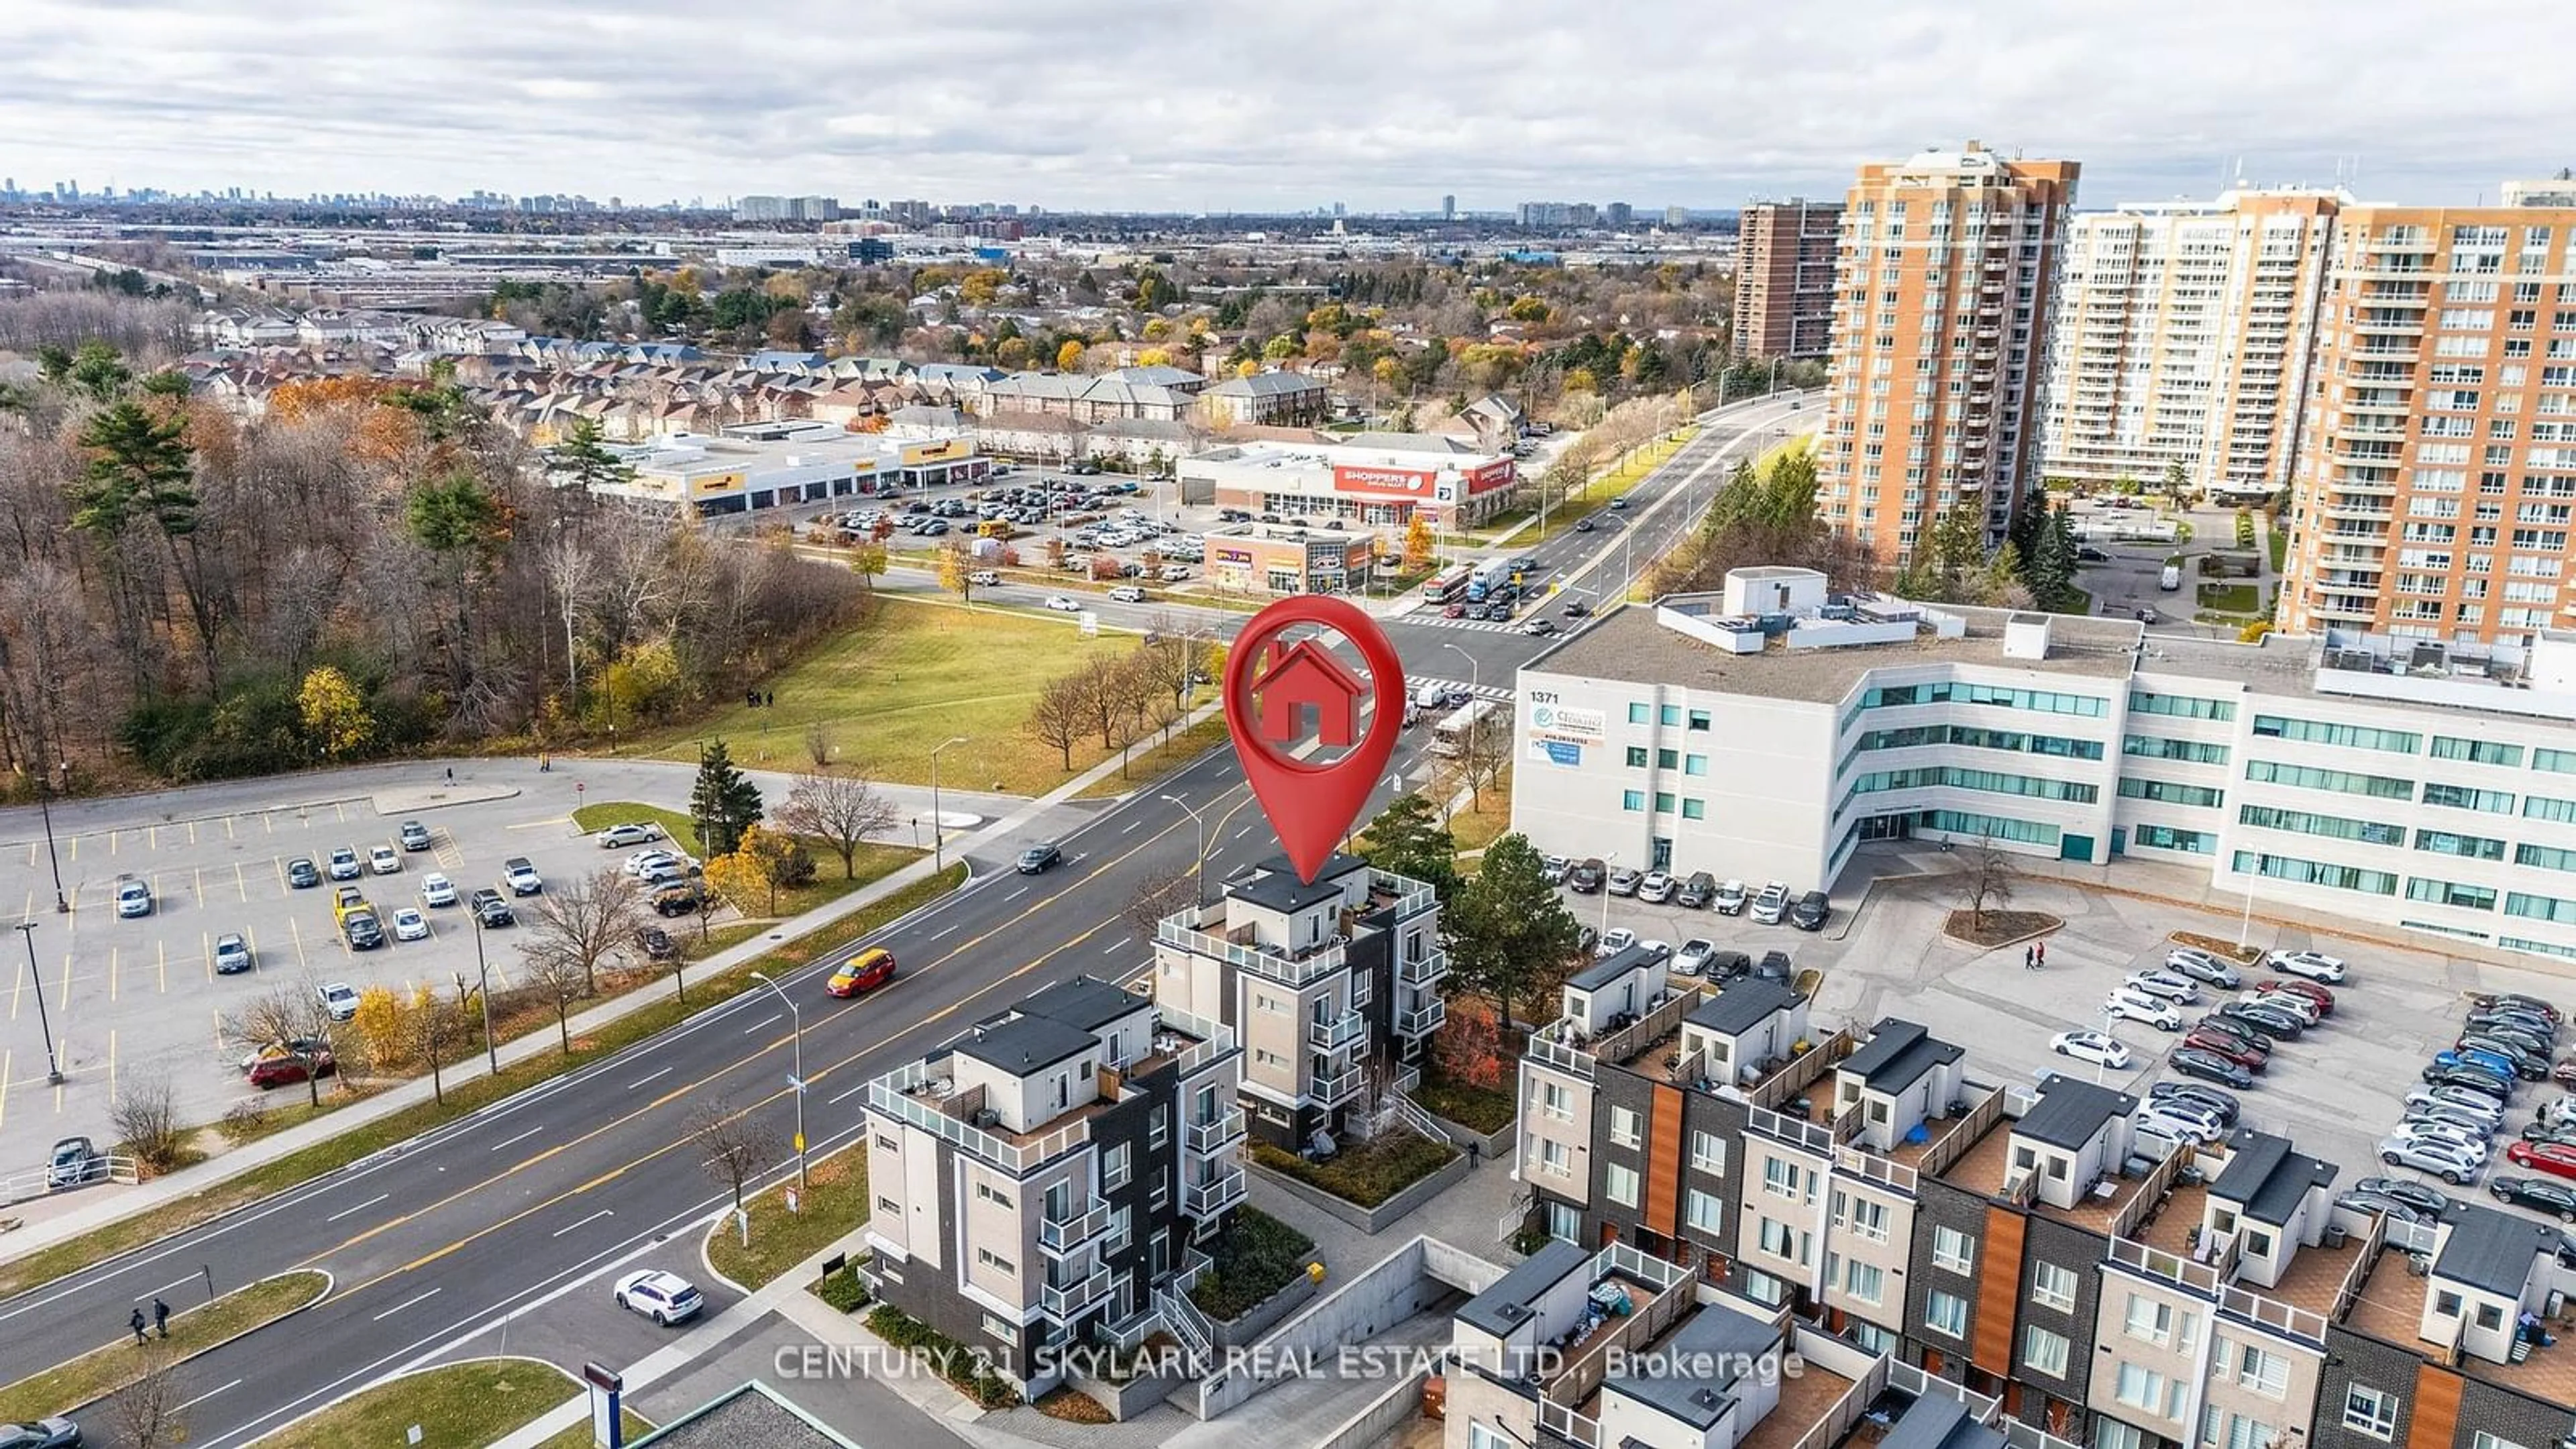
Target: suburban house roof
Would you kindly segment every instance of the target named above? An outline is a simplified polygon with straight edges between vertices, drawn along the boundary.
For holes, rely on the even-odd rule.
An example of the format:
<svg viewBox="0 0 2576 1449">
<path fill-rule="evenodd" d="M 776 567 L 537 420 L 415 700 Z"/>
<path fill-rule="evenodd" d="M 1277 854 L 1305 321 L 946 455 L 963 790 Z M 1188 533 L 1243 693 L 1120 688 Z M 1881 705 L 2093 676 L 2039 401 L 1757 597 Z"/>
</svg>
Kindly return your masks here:
<svg viewBox="0 0 2576 1449">
<path fill-rule="evenodd" d="M 955 1044 L 956 1052 L 997 1067 L 1015 1076 L 1024 1076 L 1099 1048 L 1092 1034 L 1048 1017 L 1023 1015 L 976 1028 Z"/>
<path fill-rule="evenodd" d="M 1744 1035 L 1775 1014 L 1791 1009 L 1804 998 L 1782 982 L 1748 977 L 1725 987 L 1715 998 L 1699 1006 L 1683 1019 L 1728 1038 Z"/>
<path fill-rule="evenodd" d="M 2432 1274 L 2497 1296 L 2519 1298 L 2527 1286 L 2537 1259 L 2556 1252 L 2560 1232 L 2555 1226 L 2512 1216 L 2473 1202 L 2456 1201 L 2441 1217 L 2452 1228 L 2432 1267 Z"/>
<path fill-rule="evenodd" d="M 2013 1134 L 2072 1151 L 2092 1141 L 2112 1118 L 2128 1116 L 2137 1107 L 2137 1098 L 2059 1074 L 2051 1074 L 2039 1084 L 2037 1103 L 2010 1128 Z"/>
<path fill-rule="evenodd" d="M 2287 1224 L 2311 1189 L 2331 1183 L 2339 1171 L 2336 1166 L 2296 1152 L 2287 1140 L 2248 1129 L 2236 1133 L 2229 1162 L 2208 1188 L 2210 1196 L 2242 1205 L 2242 1215 L 2275 1228 Z"/>
<path fill-rule="evenodd" d="M 1051 984 L 1026 998 L 1015 1009 L 1023 1016 L 1047 1018 L 1089 1033 L 1153 1006 L 1150 999 L 1086 975 Z"/>
<path fill-rule="evenodd" d="M 1232 397 L 1280 396 L 1325 391 L 1321 383 L 1300 373 L 1283 371 L 1266 371 L 1227 379 L 1207 389 L 1208 394 Z"/>
<path fill-rule="evenodd" d="M 1870 1090 L 1891 1095 L 1903 1092 L 1936 1064 L 1955 1062 L 1964 1056 L 1964 1049 L 1931 1037 L 1923 1026 L 1893 1017 L 1880 1021 L 1869 1042 L 1839 1064 L 1839 1071 L 1861 1078 Z"/>
</svg>

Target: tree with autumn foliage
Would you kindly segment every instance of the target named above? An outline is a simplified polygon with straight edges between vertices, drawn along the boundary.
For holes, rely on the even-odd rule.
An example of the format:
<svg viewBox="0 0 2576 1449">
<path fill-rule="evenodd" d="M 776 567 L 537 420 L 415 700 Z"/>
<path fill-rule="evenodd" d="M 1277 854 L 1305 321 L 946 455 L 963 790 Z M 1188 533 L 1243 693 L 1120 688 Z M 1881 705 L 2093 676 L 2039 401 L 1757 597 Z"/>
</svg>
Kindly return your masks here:
<svg viewBox="0 0 2576 1449">
<path fill-rule="evenodd" d="M 361 751 L 372 741 L 375 726 L 363 696 L 345 673 L 336 666 L 324 665 L 307 672 L 298 692 L 298 710 L 305 732 L 325 759 L 337 761 Z"/>
</svg>

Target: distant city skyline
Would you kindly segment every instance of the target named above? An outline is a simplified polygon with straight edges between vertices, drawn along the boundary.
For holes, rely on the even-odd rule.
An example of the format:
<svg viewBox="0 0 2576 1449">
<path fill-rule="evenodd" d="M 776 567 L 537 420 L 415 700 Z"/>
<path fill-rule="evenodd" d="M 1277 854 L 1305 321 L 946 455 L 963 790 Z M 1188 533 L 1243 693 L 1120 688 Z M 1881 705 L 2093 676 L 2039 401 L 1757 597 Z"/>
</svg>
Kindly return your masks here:
<svg viewBox="0 0 2576 1449">
<path fill-rule="evenodd" d="M 2566 107 L 2546 66 L 2495 66 L 2550 13 L 2522 0 L 2426 22 L 2408 7 L 2172 0 L 2148 26 L 2019 0 L 1936 7 L 1899 0 L 1841 0 L 1724 18 L 1666 0 L 1627 0 L 1579 17 L 1505 0 L 1476 17 L 1328 0 L 1293 11 L 1243 12 L 1167 0 L 1100 14 L 1001 0 L 968 28 L 896 10 L 859 29 L 753 15 L 711 31 L 701 10 L 647 0 L 610 11 L 464 0 L 428 7 L 341 0 L 320 24 L 285 26 L 242 0 L 155 12 L 151 44 L 137 45 L 125 7 L 26 0 L 0 68 L 0 167 L 32 191 L 76 176 L 84 186 L 279 193 L 583 194 L 644 205 L 760 194 L 1010 201 L 1051 211 L 1348 212 L 1506 213 L 1529 201 L 1630 202 L 1642 222 L 1672 206 L 1729 210 L 1755 200 L 1840 197 L 1858 166 L 1977 138 L 2002 152 L 2080 160 L 2083 206 L 2212 194 L 2228 182 L 2346 184 L 2359 196 L 2437 205 L 2492 201 L 2502 180 L 2554 173 Z"/>
</svg>

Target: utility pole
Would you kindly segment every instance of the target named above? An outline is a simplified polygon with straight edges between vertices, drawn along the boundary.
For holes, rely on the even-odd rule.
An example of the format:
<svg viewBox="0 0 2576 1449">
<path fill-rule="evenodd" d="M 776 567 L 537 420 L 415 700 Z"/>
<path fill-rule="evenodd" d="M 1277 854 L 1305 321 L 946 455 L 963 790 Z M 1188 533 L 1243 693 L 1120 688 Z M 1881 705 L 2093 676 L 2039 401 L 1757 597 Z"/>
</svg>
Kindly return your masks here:
<svg viewBox="0 0 2576 1449">
<path fill-rule="evenodd" d="M 39 1015 L 40 1025 L 48 1063 L 48 1083 L 59 1086 L 63 1079 L 54 1041 L 50 1033 L 50 1024 L 43 992 L 41 975 L 32 946 L 32 935 L 37 923 L 31 919 L 18 922 L 16 928 L 21 931 L 27 954 L 30 980 L 34 987 L 34 997 Z"/>
</svg>

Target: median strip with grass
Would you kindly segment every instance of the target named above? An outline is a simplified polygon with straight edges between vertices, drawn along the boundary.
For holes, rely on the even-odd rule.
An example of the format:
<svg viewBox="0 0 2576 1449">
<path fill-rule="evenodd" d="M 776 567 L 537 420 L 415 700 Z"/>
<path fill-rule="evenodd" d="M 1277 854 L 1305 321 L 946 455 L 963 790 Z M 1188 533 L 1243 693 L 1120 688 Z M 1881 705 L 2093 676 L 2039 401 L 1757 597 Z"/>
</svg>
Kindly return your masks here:
<svg viewBox="0 0 2576 1449">
<path fill-rule="evenodd" d="M 581 1390 L 580 1384 L 560 1368 L 532 1358 L 489 1358 L 435 1367 L 378 1384 L 294 1423 L 261 1440 L 262 1449 L 409 1449 L 411 1427 L 420 1428 L 419 1449 L 480 1449 L 537 1420 Z M 593 1440 L 588 1418 L 547 1443 L 588 1446 Z M 649 1430 L 650 1425 L 630 1411 L 625 1416 L 629 1439 Z"/>
<path fill-rule="evenodd" d="M 1222 713 L 1175 732 L 1169 740 L 1134 754 L 1120 773 L 1102 778 L 1075 794 L 1074 799 L 1112 798 L 1138 791 L 1162 779 L 1227 741 L 1228 729 Z"/>
<path fill-rule="evenodd" d="M 671 996 L 649 1002 L 577 1038 L 573 1052 L 544 1051 L 507 1066 L 497 1075 L 449 1080 L 444 1102 L 420 1102 L 243 1172 L 232 1179 L 0 1265 L 0 1297 L 8 1296 L 158 1240 L 323 1175 L 667 1030 L 695 1012 L 720 1003 L 746 988 L 749 972 L 790 970 L 865 937 L 955 889 L 966 877 L 962 863 L 892 892 L 880 901 L 780 945 L 741 965 L 691 981 L 686 1005 Z"/>
<path fill-rule="evenodd" d="M 30 1421 L 80 1408 L 125 1388 L 156 1367 L 175 1365 L 318 1302 L 331 1288 L 329 1273 L 303 1270 L 261 1280 L 170 1316 L 167 1340 L 156 1336 L 139 1345 L 128 1335 L 0 1390 L 0 1422 Z"/>
<path fill-rule="evenodd" d="M 809 1179 L 793 1212 L 787 1207 L 787 1194 L 798 1187 L 794 1176 L 747 1200 L 745 1210 L 750 1220 L 747 1243 L 737 1221 L 728 1213 L 710 1228 L 706 1244 L 707 1261 L 719 1275 L 748 1292 L 766 1285 L 866 1224 L 871 1208 L 864 1153 L 854 1147 L 809 1165 Z"/>
</svg>

